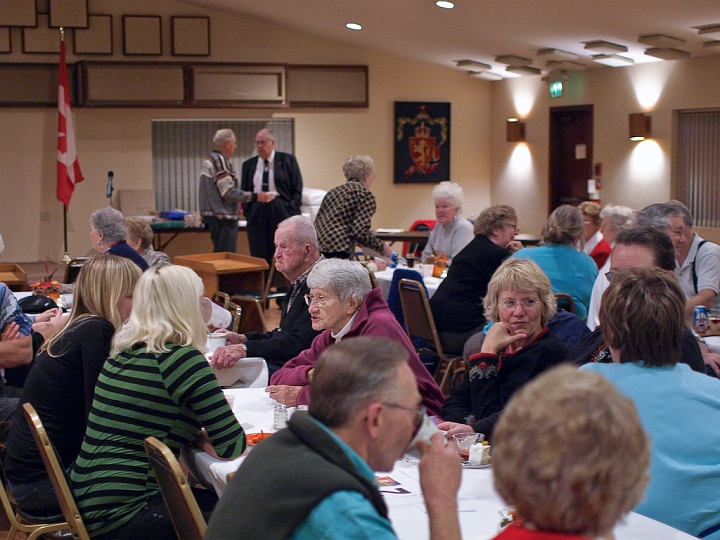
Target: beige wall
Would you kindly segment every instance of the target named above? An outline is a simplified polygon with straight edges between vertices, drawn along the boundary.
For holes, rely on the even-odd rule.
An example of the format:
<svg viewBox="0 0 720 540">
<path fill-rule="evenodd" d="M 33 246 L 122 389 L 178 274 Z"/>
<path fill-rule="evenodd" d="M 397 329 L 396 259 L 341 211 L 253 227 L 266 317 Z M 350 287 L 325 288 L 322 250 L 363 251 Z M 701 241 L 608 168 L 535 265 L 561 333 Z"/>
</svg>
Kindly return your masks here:
<svg viewBox="0 0 720 540">
<path fill-rule="evenodd" d="M 406 227 L 417 218 L 432 217 L 431 185 L 392 185 L 393 154 L 393 101 L 446 101 L 452 104 L 452 136 L 451 179 L 465 187 L 465 216 L 477 215 L 490 201 L 490 83 L 469 78 L 462 72 L 269 26 L 264 23 L 203 10 L 175 2 L 142 2 L 134 0 L 120 3 L 90 0 L 90 13 L 114 13 L 115 50 L 122 52 L 119 3 L 127 13 L 163 15 L 164 56 L 158 60 L 170 60 L 169 15 L 207 15 L 211 16 L 212 56 L 208 61 L 368 64 L 370 76 L 370 108 L 364 109 L 243 110 L 239 109 L 74 109 L 74 117 L 78 154 L 86 180 L 77 186 L 68 215 L 69 255 L 78 257 L 89 252 L 88 220 L 92 211 L 106 204 L 105 189 L 108 169 L 115 171 L 115 188 L 152 188 L 151 120 L 157 118 L 236 118 L 295 117 L 296 152 L 307 186 L 328 189 L 343 182 L 341 167 L 348 155 L 362 153 L 375 157 L 378 177 L 373 188 L 379 202 L 374 227 Z M 15 109 L 0 109 L 0 125 L 5 126 L 0 146 L 0 227 L 6 246 L 2 261 L 58 260 L 62 252 L 62 205 L 55 200 L 56 110 L 35 108 Z M 57 55 L 25 57 L 16 51 L 1 60 L 57 62 Z M 13 28 L 13 51 L 21 50 L 19 32 Z M 102 59 L 129 60 L 120 54 Z M 80 60 L 69 53 L 68 62 Z M 49 221 L 40 221 L 43 214 Z"/>
<path fill-rule="evenodd" d="M 548 213 L 549 107 L 594 104 L 594 161 L 603 164 L 601 202 L 626 205 L 639 209 L 651 203 L 668 200 L 672 195 L 672 148 L 673 110 L 684 109 L 720 107 L 720 56 L 712 55 L 683 61 L 655 62 L 623 68 L 599 68 L 571 74 L 562 98 L 550 99 L 547 86 L 537 76 L 492 83 L 492 202 L 512 204 L 518 210 L 522 231 L 539 233 Z M 647 112 L 652 116 L 652 140 L 636 143 L 628 139 L 628 113 Z M 527 143 L 506 143 L 505 138 L 505 120 L 512 115 L 527 119 Z M 703 229 L 699 232 L 709 238 L 720 239 L 720 232 Z"/>
</svg>

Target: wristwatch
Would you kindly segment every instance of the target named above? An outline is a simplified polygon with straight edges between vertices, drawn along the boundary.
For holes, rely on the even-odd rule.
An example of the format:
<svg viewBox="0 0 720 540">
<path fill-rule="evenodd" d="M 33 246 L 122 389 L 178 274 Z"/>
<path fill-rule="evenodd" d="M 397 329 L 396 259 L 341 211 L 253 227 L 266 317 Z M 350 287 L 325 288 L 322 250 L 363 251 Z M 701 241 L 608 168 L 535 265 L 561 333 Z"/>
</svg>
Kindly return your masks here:
<svg viewBox="0 0 720 540">
<path fill-rule="evenodd" d="M 241 343 L 240 346 L 246 353 L 248 351 L 247 347 L 245 343 Z"/>
</svg>

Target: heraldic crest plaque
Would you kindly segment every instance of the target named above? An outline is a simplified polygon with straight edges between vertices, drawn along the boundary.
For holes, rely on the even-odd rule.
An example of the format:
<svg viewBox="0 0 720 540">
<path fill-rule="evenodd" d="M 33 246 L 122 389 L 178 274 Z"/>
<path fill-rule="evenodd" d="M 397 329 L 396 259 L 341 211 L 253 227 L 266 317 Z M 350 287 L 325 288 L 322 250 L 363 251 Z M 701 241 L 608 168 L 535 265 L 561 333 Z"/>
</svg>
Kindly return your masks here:
<svg viewBox="0 0 720 540">
<path fill-rule="evenodd" d="M 426 102 L 395 102 L 395 160 L 394 183 L 436 183 L 450 180 L 450 103 Z"/>
</svg>

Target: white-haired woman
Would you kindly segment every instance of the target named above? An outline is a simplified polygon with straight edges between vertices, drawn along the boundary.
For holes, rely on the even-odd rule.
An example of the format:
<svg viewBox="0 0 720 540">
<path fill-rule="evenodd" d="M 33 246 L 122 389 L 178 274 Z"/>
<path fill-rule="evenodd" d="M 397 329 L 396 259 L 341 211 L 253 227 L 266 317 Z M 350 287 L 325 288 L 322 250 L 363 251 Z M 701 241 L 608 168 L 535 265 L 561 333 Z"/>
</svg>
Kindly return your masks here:
<svg viewBox="0 0 720 540">
<path fill-rule="evenodd" d="M 442 254 L 451 259 L 473 240 L 474 236 L 473 225 L 466 219 L 459 215 L 462 209 L 463 197 L 463 188 L 455 182 L 441 182 L 433 189 L 432 196 L 434 201 L 437 224 L 431 233 L 422 254 L 422 259 L 426 260 L 432 256 Z"/>
<path fill-rule="evenodd" d="M 97 210 L 90 215 L 89 234 L 93 249 L 99 253 L 115 255 L 132 260 L 143 271 L 148 270 L 148 264 L 142 256 L 126 243 L 127 230 L 123 214 L 110 206 Z"/>
<path fill-rule="evenodd" d="M 176 535 L 145 454 L 144 441 L 149 435 L 158 438 L 177 454 L 185 443 L 192 443 L 215 457 L 232 458 L 239 456 L 245 449 L 244 431 L 233 414 L 205 357 L 207 330 L 201 314 L 200 304 L 203 288 L 200 278 L 189 268 L 173 265 L 150 268 L 138 282 L 130 318 L 113 340 L 113 347 L 98 379 L 85 437 L 80 452 L 70 474 L 77 503 L 91 537 L 106 540 L 117 538 L 152 538 L 158 540 L 176 540 Z M 208 490 L 198 490 L 195 497 L 203 511 L 210 512 L 218 498 Z"/>
<path fill-rule="evenodd" d="M 423 404 L 431 415 L 439 413 L 444 398 L 437 384 L 422 363 L 408 337 L 388 307 L 379 288 L 372 289 L 368 273 L 359 263 L 337 259 L 327 259 L 317 263 L 306 280 L 311 292 L 304 298 L 308 305 L 313 329 L 323 332 L 314 339 L 310 347 L 273 374 L 270 381 L 272 385 L 267 390 L 273 398 L 290 406 L 309 403 L 310 383 L 315 363 L 322 352 L 333 344 L 342 340 L 366 335 L 386 337 L 401 344 L 407 351 L 409 356 L 408 363 L 416 377 L 419 391 L 423 398 Z"/>
<path fill-rule="evenodd" d="M 392 251 L 388 244 L 375 236 L 371 230 L 371 220 L 377 209 L 376 199 L 370 190 L 375 179 L 375 167 L 372 158 L 366 155 L 355 155 L 349 157 L 343 167 L 343 172 L 347 180 L 345 184 L 335 187 L 327 193 L 322 202 L 314 223 L 317 233 L 320 250 L 325 257 L 348 259 L 352 257 L 356 245 L 370 248 L 384 257 L 392 257 Z"/>
</svg>

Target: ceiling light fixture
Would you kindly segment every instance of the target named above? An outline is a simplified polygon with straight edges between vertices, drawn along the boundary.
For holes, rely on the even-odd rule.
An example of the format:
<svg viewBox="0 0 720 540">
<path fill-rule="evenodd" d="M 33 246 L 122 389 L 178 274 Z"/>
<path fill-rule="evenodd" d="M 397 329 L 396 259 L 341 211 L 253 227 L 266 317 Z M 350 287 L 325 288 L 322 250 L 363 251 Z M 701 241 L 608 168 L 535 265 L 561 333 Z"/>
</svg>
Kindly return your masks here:
<svg viewBox="0 0 720 540">
<path fill-rule="evenodd" d="M 531 64 L 532 60 L 527 58 L 511 55 L 506 55 L 502 56 L 495 57 L 495 62 L 512 66 L 526 66 Z"/>
<path fill-rule="evenodd" d="M 550 60 L 552 61 L 548 61 L 546 65 L 549 70 L 579 71 L 587 69 L 586 65 L 575 62 L 569 61 L 554 61 Z"/>
<path fill-rule="evenodd" d="M 359 24 L 352 22 L 348 23 L 347 22 L 346 26 L 348 29 L 355 30 L 361 30 L 362 28 L 363 27 Z"/>
<path fill-rule="evenodd" d="M 681 46 L 686 42 L 684 40 L 661 34 L 640 36 L 637 42 L 655 48 L 668 48 Z"/>
<path fill-rule="evenodd" d="M 698 30 L 698 35 L 704 37 L 709 37 L 717 39 L 720 39 L 720 24 L 712 24 L 708 25 L 696 26 L 694 28 Z"/>
<path fill-rule="evenodd" d="M 644 54 L 646 55 L 664 60 L 676 60 L 685 59 L 690 57 L 690 53 L 685 51 L 680 50 L 673 48 L 652 48 L 650 49 L 646 49 Z"/>
<path fill-rule="evenodd" d="M 470 71 L 484 71 L 489 70 L 493 67 L 491 65 L 476 61 L 468 59 L 463 59 L 454 61 L 458 68 L 463 69 Z"/>
<path fill-rule="evenodd" d="M 503 78 L 501 75 L 487 71 L 477 72 L 471 72 L 473 71 L 467 73 L 471 77 L 485 80 L 494 81 L 502 80 Z"/>
<path fill-rule="evenodd" d="M 703 44 L 703 48 L 707 48 L 716 47 L 720 46 L 720 40 L 714 40 L 706 42 Z"/>
<path fill-rule="evenodd" d="M 651 137 L 651 118 L 649 115 L 642 113 L 631 113 L 629 116 L 629 136 L 632 141 L 641 141 L 645 139 Z"/>
<path fill-rule="evenodd" d="M 436 2 L 436 6 L 437 6 L 444 9 L 451 9 L 455 8 L 454 3 L 444 0 L 439 0 Z"/>
<path fill-rule="evenodd" d="M 520 75 L 539 75 L 543 72 L 540 69 L 529 66 L 515 66 L 511 65 L 506 68 L 506 72 L 513 73 Z"/>
<path fill-rule="evenodd" d="M 602 54 L 598 55 L 592 56 L 592 60 L 596 62 L 607 66 L 614 67 L 623 67 L 635 64 L 633 59 L 619 55 L 611 54 Z"/>
<path fill-rule="evenodd" d="M 556 49 L 542 49 L 537 52 L 537 57 L 545 60 L 552 61 L 556 61 L 573 60 L 578 58 L 577 54 L 572 53 Z"/>
<path fill-rule="evenodd" d="M 594 40 L 596 41 L 583 42 L 585 45 L 584 49 L 594 52 L 602 54 L 612 54 L 620 52 L 628 52 L 628 48 L 625 46 L 602 40 Z"/>
</svg>

